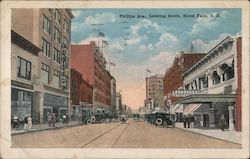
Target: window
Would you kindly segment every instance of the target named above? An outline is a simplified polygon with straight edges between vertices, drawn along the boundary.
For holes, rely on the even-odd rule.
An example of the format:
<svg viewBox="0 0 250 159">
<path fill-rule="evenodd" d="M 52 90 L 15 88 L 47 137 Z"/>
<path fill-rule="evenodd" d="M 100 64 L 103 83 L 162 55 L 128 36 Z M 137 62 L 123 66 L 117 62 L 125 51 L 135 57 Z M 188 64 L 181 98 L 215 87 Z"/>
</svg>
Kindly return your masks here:
<svg viewBox="0 0 250 159">
<path fill-rule="evenodd" d="M 49 66 L 43 63 L 42 62 L 41 71 L 41 80 L 46 83 L 49 83 Z"/>
<path fill-rule="evenodd" d="M 60 54 L 59 49 L 58 51 L 55 47 L 54 49 L 53 60 L 60 64 Z"/>
<path fill-rule="evenodd" d="M 58 87 L 59 87 L 59 80 L 60 72 L 58 70 L 54 70 L 53 77 L 53 84 L 52 82 L 53 86 Z"/>
<path fill-rule="evenodd" d="M 19 78 L 28 79 L 26 80 L 31 80 L 31 62 L 28 61 L 19 57 L 18 56 L 17 63 L 17 75 Z"/>
<path fill-rule="evenodd" d="M 49 57 L 50 57 L 50 43 L 44 39 L 42 37 L 42 50 L 43 54 Z"/>
<path fill-rule="evenodd" d="M 62 44 L 63 42 L 63 46 L 64 44 L 67 50 L 69 49 L 68 46 L 68 42 L 67 38 L 63 37 Z"/>
<path fill-rule="evenodd" d="M 61 22 L 61 14 L 57 8 L 54 13 L 55 20 L 60 24 Z"/>
<path fill-rule="evenodd" d="M 66 19 L 64 19 L 63 28 L 66 33 L 70 33 L 69 26 L 69 24 Z"/>
<path fill-rule="evenodd" d="M 61 39 L 60 38 L 60 34 L 59 30 L 55 27 L 54 28 L 54 40 L 58 42 L 60 44 Z"/>
<path fill-rule="evenodd" d="M 44 15 L 42 16 L 43 30 L 50 34 L 50 30 L 51 26 L 50 28 L 50 22 L 48 18 Z"/>
</svg>

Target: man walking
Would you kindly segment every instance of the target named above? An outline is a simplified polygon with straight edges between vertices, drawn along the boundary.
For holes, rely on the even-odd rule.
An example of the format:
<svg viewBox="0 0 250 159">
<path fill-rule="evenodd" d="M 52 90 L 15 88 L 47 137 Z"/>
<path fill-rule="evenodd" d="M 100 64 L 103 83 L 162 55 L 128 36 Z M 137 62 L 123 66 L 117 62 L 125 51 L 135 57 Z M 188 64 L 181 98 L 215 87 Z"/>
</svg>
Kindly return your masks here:
<svg viewBox="0 0 250 159">
<path fill-rule="evenodd" d="M 183 123 L 185 129 L 186 127 L 186 125 L 187 119 L 185 114 L 183 117 Z"/>
<path fill-rule="evenodd" d="M 188 129 L 189 128 L 190 128 L 191 119 L 191 115 L 189 114 L 187 118 Z"/>
<path fill-rule="evenodd" d="M 224 114 L 222 114 L 219 120 L 219 124 L 221 128 L 222 131 L 224 131 L 226 124 L 226 120 L 224 116 Z"/>
<path fill-rule="evenodd" d="M 27 119 L 27 125 L 28 131 L 30 131 L 32 127 L 32 119 L 30 115 L 29 115 Z"/>
<path fill-rule="evenodd" d="M 51 113 L 49 111 L 48 114 L 47 118 L 49 127 L 51 127 L 52 117 Z"/>
<path fill-rule="evenodd" d="M 28 115 L 26 115 L 24 119 L 24 131 L 27 131 L 28 129 Z"/>
</svg>

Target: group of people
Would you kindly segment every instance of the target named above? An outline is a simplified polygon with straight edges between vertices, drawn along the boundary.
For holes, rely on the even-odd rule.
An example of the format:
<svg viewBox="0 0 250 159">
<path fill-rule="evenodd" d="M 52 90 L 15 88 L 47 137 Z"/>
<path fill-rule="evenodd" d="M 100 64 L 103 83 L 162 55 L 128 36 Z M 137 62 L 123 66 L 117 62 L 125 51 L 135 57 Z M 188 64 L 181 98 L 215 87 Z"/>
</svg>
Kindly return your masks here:
<svg viewBox="0 0 250 159">
<path fill-rule="evenodd" d="M 194 116 L 193 116 L 189 114 L 190 115 L 184 115 L 183 118 L 183 124 L 184 128 L 191 128 L 189 127 L 193 128 L 194 126 L 195 119 Z"/>
<path fill-rule="evenodd" d="M 57 120 L 56 114 L 54 113 L 48 112 L 47 119 L 49 127 L 55 127 L 55 124 Z M 63 114 L 62 116 L 62 120 L 63 124 L 68 124 L 69 120 L 69 118 L 68 114 Z"/>
<path fill-rule="evenodd" d="M 30 115 L 26 114 L 23 121 L 24 127 L 24 131 L 30 131 L 32 127 L 32 119 Z M 12 121 L 13 119 L 13 128 L 17 129 L 20 125 L 21 124 L 21 120 L 19 118 L 16 114 L 13 114 Z"/>
</svg>

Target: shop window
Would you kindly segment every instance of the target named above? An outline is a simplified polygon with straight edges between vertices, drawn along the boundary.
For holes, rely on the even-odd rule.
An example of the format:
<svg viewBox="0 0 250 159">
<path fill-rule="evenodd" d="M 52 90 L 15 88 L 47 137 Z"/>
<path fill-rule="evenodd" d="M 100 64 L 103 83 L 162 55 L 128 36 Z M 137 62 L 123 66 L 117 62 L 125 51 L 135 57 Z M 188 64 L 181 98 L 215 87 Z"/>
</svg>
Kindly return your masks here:
<svg viewBox="0 0 250 159">
<path fill-rule="evenodd" d="M 18 57 L 17 62 L 17 75 L 19 78 L 28 79 L 26 80 L 31 80 L 31 62 L 28 61 L 22 58 Z"/>
<path fill-rule="evenodd" d="M 49 66 L 43 63 L 42 62 L 41 71 L 41 80 L 46 83 L 49 83 Z"/>
</svg>

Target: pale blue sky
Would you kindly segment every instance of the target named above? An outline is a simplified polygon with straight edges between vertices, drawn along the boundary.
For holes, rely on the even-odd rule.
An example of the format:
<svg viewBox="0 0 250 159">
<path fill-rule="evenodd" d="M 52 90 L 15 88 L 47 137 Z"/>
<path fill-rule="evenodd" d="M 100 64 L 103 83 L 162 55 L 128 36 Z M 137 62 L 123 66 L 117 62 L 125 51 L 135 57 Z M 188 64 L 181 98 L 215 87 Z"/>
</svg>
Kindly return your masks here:
<svg viewBox="0 0 250 159">
<path fill-rule="evenodd" d="M 92 40 L 97 40 L 96 36 L 97 32 L 92 30 L 99 29 L 105 33 L 105 40 L 109 42 L 109 47 L 104 49 L 106 58 L 117 65 L 111 68 L 111 73 L 116 77 L 118 85 L 118 89 L 122 90 L 123 99 L 124 103 L 132 107 L 142 106 L 145 95 L 145 73 L 146 67 L 152 71 L 152 75 L 158 73 L 164 73 L 168 66 L 170 66 L 174 57 L 177 53 L 182 51 L 186 52 L 190 52 L 190 44 L 193 43 L 195 52 L 206 52 L 227 35 L 237 35 L 241 34 L 241 9 L 181 9 L 136 9 L 73 9 L 73 13 L 75 17 L 72 21 L 72 43 L 77 44 L 85 44 Z M 122 14 L 138 16 L 140 14 L 147 18 L 120 18 Z M 150 18 L 148 14 L 157 15 L 166 15 L 166 18 Z M 169 14 L 174 15 L 179 14 L 181 18 L 168 18 Z M 184 18 L 182 14 L 188 14 L 196 16 L 193 18 Z M 98 24 L 104 24 L 99 27 L 94 27 L 90 24 Z M 197 17 L 198 14 L 208 15 L 208 17 Z"/>
</svg>

